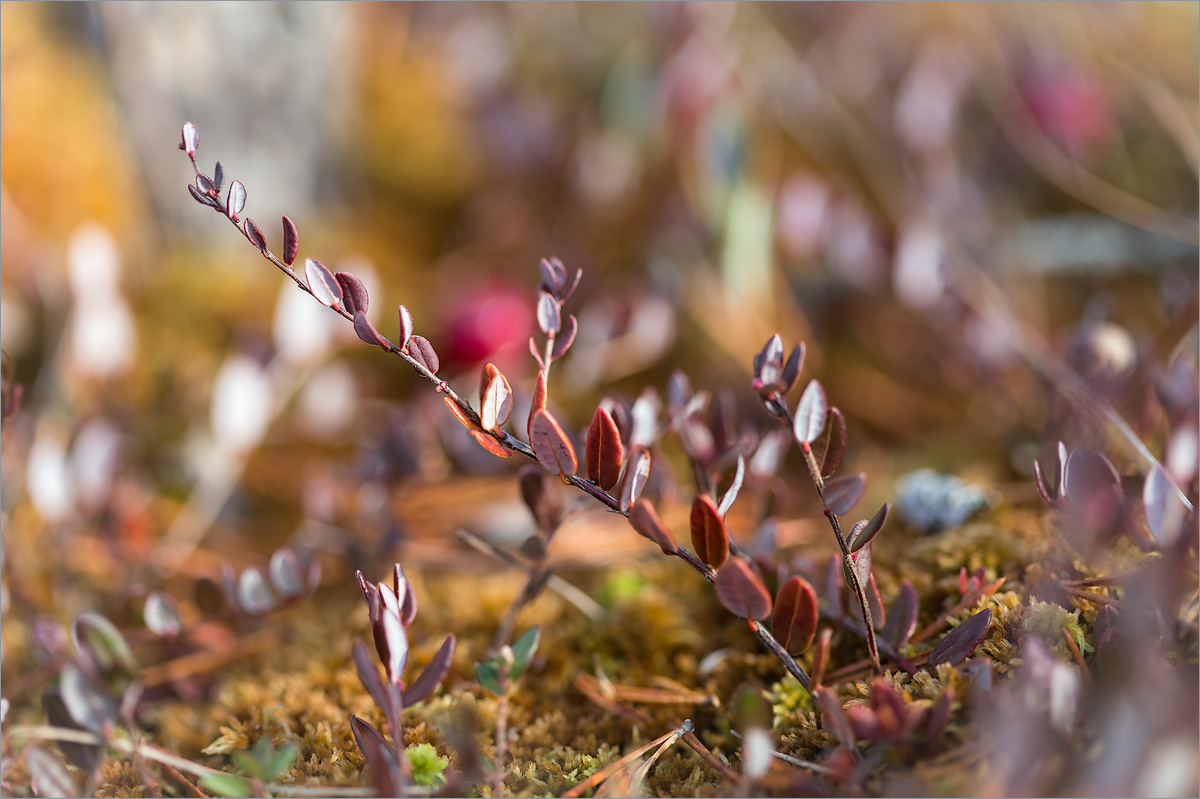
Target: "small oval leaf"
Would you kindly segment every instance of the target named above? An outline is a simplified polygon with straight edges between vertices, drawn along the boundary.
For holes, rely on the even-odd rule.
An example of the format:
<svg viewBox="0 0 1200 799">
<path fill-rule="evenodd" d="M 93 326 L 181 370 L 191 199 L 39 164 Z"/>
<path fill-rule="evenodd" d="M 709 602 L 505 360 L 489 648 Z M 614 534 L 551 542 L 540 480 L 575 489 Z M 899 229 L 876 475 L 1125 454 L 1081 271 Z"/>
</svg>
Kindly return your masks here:
<svg viewBox="0 0 1200 799">
<path fill-rule="evenodd" d="M 506 448 L 487 433 L 476 430 L 471 430 L 471 434 L 475 440 L 480 446 L 491 454 L 501 458 L 508 458 L 512 457 L 512 451 Z"/>
<path fill-rule="evenodd" d="M 294 263 L 298 254 L 299 239 L 297 226 L 294 223 L 288 216 L 284 215 L 282 221 L 284 235 L 283 252 L 283 256 L 284 263 L 290 266 Z"/>
<path fill-rule="evenodd" d="M 241 212 L 244 208 L 247 197 L 246 189 L 240 181 L 234 180 L 231 184 L 227 197 L 226 206 L 226 212 L 229 217 L 235 221 L 237 221 Z"/>
<path fill-rule="evenodd" d="M 711 498 L 704 494 L 699 494 L 694 499 L 690 516 L 690 528 L 693 545 L 697 556 L 701 561 L 716 569 L 720 569 L 729 557 L 729 538 L 723 521 Z"/>
<path fill-rule="evenodd" d="M 865 487 L 865 473 L 857 474 L 835 479 L 827 482 L 823 493 L 824 507 L 830 512 L 839 516 L 844 514 L 851 510 L 861 497 Z"/>
<path fill-rule="evenodd" d="M 117 704 L 105 688 L 74 663 L 69 663 L 61 669 L 60 684 L 61 698 L 71 717 L 79 726 L 97 734 L 103 734 L 105 728 L 115 725 L 118 721 Z"/>
<path fill-rule="evenodd" d="M 221 211 L 220 203 L 211 197 L 206 195 L 193 184 L 188 184 L 189 193 L 199 202 Z"/>
<path fill-rule="evenodd" d="M 777 594 L 771 620 L 771 633 L 790 654 L 797 655 L 807 649 L 815 636 L 819 615 L 817 595 L 812 585 L 799 576 L 793 576 L 781 585 Z"/>
<path fill-rule="evenodd" d="M 382 336 L 369 320 L 364 312 L 360 310 L 354 316 L 354 328 L 356 333 L 362 341 L 370 345 L 378 346 L 386 350 L 390 349 L 390 342 Z"/>
<path fill-rule="evenodd" d="M 403 706 L 408 707 L 426 698 L 447 675 L 451 666 L 456 643 L 455 635 L 449 634 L 437 652 L 415 680 L 405 689 L 403 696 Z"/>
<path fill-rule="evenodd" d="M 408 655 L 408 642 L 398 612 L 391 612 L 386 610 L 380 613 L 379 625 L 386 652 L 384 663 L 386 672 L 391 682 L 396 685 L 401 685 L 403 671 Z M 381 592 L 381 597 L 387 593 Z"/>
<path fill-rule="evenodd" d="M 185 122 L 182 127 L 181 147 L 190 157 L 194 157 L 198 146 L 198 130 L 194 124 L 190 122 Z"/>
<path fill-rule="evenodd" d="M 482 426 L 486 430 L 493 430 L 503 425 L 509 417 L 512 409 L 512 392 L 510 384 L 502 373 L 497 372 L 490 380 L 484 391 L 480 412 Z"/>
<path fill-rule="evenodd" d="M 262 615 L 270 611 L 274 605 L 274 599 L 260 570 L 256 567 L 250 567 L 243 571 L 239 577 L 237 585 L 237 603 L 248 614 L 254 616 Z"/>
<path fill-rule="evenodd" d="M 897 650 L 905 644 L 915 631 L 918 618 L 919 603 L 917 593 L 912 583 L 906 579 L 902 584 L 900 591 L 887 613 L 887 618 L 881 636 Z"/>
<path fill-rule="evenodd" d="M 715 586 L 719 600 L 731 613 L 746 619 L 760 620 L 771 614 L 772 600 L 765 586 L 757 575 L 743 559 L 737 557 L 728 560 L 716 573 Z"/>
<path fill-rule="evenodd" d="M 76 652 L 90 660 L 100 672 L 108 672 L 115 669 L 123 670 L 130 674 L 136 674 L 138 670 L 133 654 L 123 636 L 111 622 L 102 616 L 91 612 L 83 612 L 76 617 L 72 625 L 72 639 Z"/>
<path fill-rule="evenodd" d="M 308 258 L 305 264 L 305 274 L 309 289 L 315 298 L 324 305 L 337 309 L 342 308 L 342 293 L 341 286 L 330 270 L 317 260 Z"/>
<path fill-rule="evenodd" d="M 265 257 L 268 251 L 266 241 L 261 231 L 251 218 L 246 218 L 243 223 L 243 228 L 247 237 L 253 245 L 257 247 Z"/>
<path fill-rule="evenodd" d="M 406 349 L 413 334 L 413 320 L 411 314 L 404 305 L 399 305 L 398 310 L 400 328 L 399 345 L 402 349 Z"/>
<path fill-rule="evenodd" d="M 412 335 L 409 340 L 408 347 L 410 357 L 416 360 L 432 374 L 436 374 L 441 365 L 437 354 L 432 345 L 424 337 L 417 335 Z"/>
<path fill-rule="evenodd" d="M 588 479 L 607 491 L 618 483 L 623 459 L 623 447 L 618 429 L 610 413 L 602 407 L 597 407 L 589 427 L 585 444 L 585 456 Z"/>
<path fill-rule="evenodd" d="M 802 370 L 805 358 L 806 348 L 804 342 L 800 342 L 795 345 L 788 358 L 781 376 L 782 387 L 781 391 L 786 394 L 795 385 Z"/>
<path fill-rule="evenodd" d="M 639 498 L 633 505 L 629 512 L 629 522 L 636 532 L 660 546 L 664 554 L 672 555 L 678 552 L 679 548 L 676 540 L 673 534 L 661 520 L 653 504 L 647 498 Z"/>
<path fill-rule="evenodd" d="M 213 181 L 217 192 L 221 191 L 224 184 L 224 169 L 222 163 L 217 161 L 214 168 Z"/>
<path fill-rule="evenodd" d="M 383 680 L 380 675 L 374 659 L 371 655 L 367 646 L 360 640 L 355 640 L 352 645 L 352 656 L 361 682 L 378 706 L 386 716 L 391 714 L 394 702 L 394 687 Z"/>
<path fill-rule="evenodd" d="M 342 290 L 343 306 L 348 313 L 353 314 L 361 312 L 365 314 L 369 306 L 369 297 L 366 287 L 359 278 L 348 272 L 338 272 L 334 275 Z"/>
<path fill-rule="evenodd" d="M 970 656 L 987 635 L 993 614 L 991 608 L 986 608 L 968 619 L 945 636 L 931 652 L 926 665 L 931 668 L 942 663 L 956 665 Z"/>
<path fill-rule="evenodd" d="M 813 445 L 813 452 L 823 477 L 827 477 L 835 471 L 840 464 L 846 445 L 847 430 L 845 419 L 841 411 L 835 407 L 830 407 L 826 417 L 826 422 L 821 435 Z"/>
<path fill-rule="evenodd" d="M 851 552 L 856 552 L 871 541 L 882 528 L 886 520 L 891 505 L 886 501 L 876 514 L 860 528 L 857 524 L 856 529 L 848 538 L 848 546 Z"/>
<path fill-rule="evenodd" d="M 513 658 L 508 678 L 515 680 L 523 674 L 533 656 L 536 652 L 540 641 L 540 631 L 538 626 L 534 625 L 521 636 L 511 647 Z"/>
<path fill-rule="evenodd" d="M 552 295 L 546 292 L 539 292 L 537 307 L 537 321 L 542 332 L 547 335 L 554 335 L 561 329 L 561 307 L 559 301 Z"/>
<path fill-rule="evenodd" d="M 651 466 L 651 458 L 649 450 L 644 445 L 638 444 L 630 449 L 623 475 L 620 482 L 619 495 L 619 505 L 621 512 L 627 513 L 640 496 L 648 480 Z"/>
<path fill-rule="evenodd" d="M 143 617 L 147 627 L 154 635 L 170 639 L 177 637 L 182 630 L 183 626 L 176 606 L 173 599 L 160 591 L 155 591 L 148 595 L 143 610 Z"/>
<path fill-rule="evenodd" d="M 299 560 L 294 551 L 287 547 L 282 547 L 274 552 L 270 561 L 268 569 L 271 584 L 279 595 L 285 598 L 296 598 L 302 596 L 306 591 L 306 580 L 303 574 Z"/>
<path fill-rule="evenodd" d="M 540 463 L 551 473 L 566 476 L 575 474 L 578 465 L 573 446 L 554 417 L 545 409 L 539 409 L 534 413 L 530 427 L 530 443 Z"/>
<path fill-rule="evenodd" d="M 824 427 L 827 410 L 827 403 L 824 390 L 818 380 L 813 379 L 808 385 L 802 395 L 795 414 L 793 429 L 796 440 L 803 445 L 807 445 L 816 440 Z"/>
<path fill-rule="evenodd" d="M 573 343 L 578 332 L 578 321 L 573 314 L 568 316 L 566 323 L 561 330 L 556 336 L 552 352 L 552 358 L 556 360 L 564 355 Z"/>
</svg>

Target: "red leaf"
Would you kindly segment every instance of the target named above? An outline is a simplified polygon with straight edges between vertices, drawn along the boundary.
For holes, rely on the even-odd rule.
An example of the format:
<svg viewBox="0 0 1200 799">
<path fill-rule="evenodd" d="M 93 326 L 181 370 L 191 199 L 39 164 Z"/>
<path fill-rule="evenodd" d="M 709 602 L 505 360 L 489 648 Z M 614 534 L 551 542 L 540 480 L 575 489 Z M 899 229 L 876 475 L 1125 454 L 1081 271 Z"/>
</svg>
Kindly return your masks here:
<svg viewBox="0 0 1200 799">
<path fill-rule="evenodd" d="M 243 227 L 247 236 L 253 245 L 257 247 L 265 257 L 268 251 L 265 239 L 261 231 L 258 227 L 250 218 L 246 218 L 243 223 Z"/>
<path fill-rule="evenodd" d="M 479 401 L 481 405 L 485 402 L 485 398 L 486 390 L 491 381 L 496 375 L 500 373 L 499 369 L 493 364 L 489 362 L 485 364 L 482 371 L 479 386 Z"/>
<path fill-rule="evenodd" d="M 990 627 L 992 616 L 992 608 L 986 608 L 968 619 L 945 636 L 931 652 L 926 665 L 931 669 L 942 662 L 955 665 L 970 656 L 986 636 Z"/>
<path fill-rule="evenodd" d="M 877 533 L 881 530 L 890 509 L 890 503 L 885 502 L 870 521 L 860 522 L 855 525 L 847 539 L 848 546 L 851 552 L 855 552 L 870 542 Z"/>
<path fill-rule="evenodd" d="M 456 642 L 455 635 L 449 634 L 443 644 L 418 677 L 406 688 L 403 694 L 403 705 L 407 708 L 428 696 L 445 677 L 448 673 L 451 665 Z"/>
<path fill-rule="evenodd" d="M 411 314 L 404 305 L 398 305 L 398 312 L 400 329 L 399 342 L 400 349 L 406 349 L 413 334 L 413 320 Z"/>
<path fill-rule="evenodd" d="M 760 620 L 771 613 L 772 601 L 764 583 L 742 558 L 732 558 L 716 572 L 715 585 L 719 600 L 732 613 L 742 618 Z"/>
<path fill-rule="evenodd" d="M 812 585 L 799 576 L 793 576 L 781 585 L 777 594 L 771 620 L 771 632 L 789 654 L 796 655 L 804 651 L 811 643 L 816 632 L 819 615 L 818 603 L 816 593 Z"/>
<path fill-rule="evenodd" d="M 817 439 L 824 427 L 826 413 L 828 408 L 824 390 L 818 380 L 814 379 L 808 385 L 802 395 L 796 411 L 793 428 L 795 437 L 800 444 L 809 444 Z"/>
<path fill-rule="evenodd" d="M 205 194 L 194 185 L 189 183 L 188 188 L 191 195 L 200 203 L 205 204 L 218 210 L 222 210 L 220 204 L 215 200 Z"/>
<path fill-rule="evenodd" d="M 556 294 L 564 287 L 566 274 L 564 266 L 558 258 L 542 258 L 539 264 L 542 282 L 548 292 Z"/>
<path fill-rule="evenodd" d="M 598 407 L 589 426 L 585 447 L 585 455 L 588 479 L 607 491 L 616 485 L 619 479 L 623 456 L 623 447 L 616 424 L 611 415 L 603 407 Z"/>
<path fill-rule="evenodd" d="M 845 449 L 847 429 L 844 416 L 838 408 L 832 406 L 827 413 L 825 425 L 820 436 L 813 444 L 813 450 L 814 458 L 820 466 L 821 475 L 826 478 L 835 471 L 840 463 Z"/>
<path fill-rule="evenodd" d="M 226 207 L 226 212 L 229 217 L 235 221 L 239 220 L 239 215 L 244 208 L 247 197 L 247 194 L 244 186 L 239 180 L 234 180 L 231 184 L 227 198 Z"/>
<path fill-rule="evenodd" d="M 342 308 L 342 290 L 340 284 L 329 269 L 316 260 L 308 258 L 305 265 L 305 274 L 309 289 L 315 298 L 324 305 L 337 309 Z"/>
<path fill-rule="evenodd" d="M 337 272 L 335 277 L 341 288 L 345 310 L 351 314 L 355 314 L 359 312 L 366 313 L 369 305 L 369 296 L 366 288 L 360 279 L 348 272 Z"/>
<path fill-rule="evenodd" d="M 444 397 L 444 402 L 454 415 L 459 422 L 470 431 L 476 431 L 476 426 L 451 397 Z"/>
<path fill-rule="evenodd" d="M 293 264 L 298 254 L 298 246 L 299 242 L 298 231 L 293 221 L 285 215 L 282 218 L 284 234 L 284 242 L 283 247 L 284 263 L 290 266 Z"/>
<path fill-rule="evenodd" d="M 576 337 L 578 330 L 578 321 L 573 314 L 568 316 L 566 323 L 555 339 L 554 345 L 552 349 L 552 358 L 557 359 L 563 356 L 570 347 Z"/>
<path fill-rule="evenodd" d="M 378 346 L 385 349 L 390 349 L 390 342 L 380 334 L 366 316 L 364 312 L 360 311 L 354 315 L 354 328 L 361 340 L 370 345 Z"/>
<path fill-rule="evenodd" d="M 693 545 L 699 559 L 713 568 L 720 568 L 726 561 L 729 555 L 729 538 L 723 521 L 711 498 L 703 494 L 699 494 L 694 499 L 690 516 L 690 526 Z"/>
<path fill-rule="evenodd" d="M 528 341 L 529 350 L 539 367 L 539 370 L 545 370 L 545 364 L 542 355 L 538 350 L 538 345 L 534 338 L 531 336 Z"/>
<path fill-rule="evenodd" d="M 548 410 L 540 409 L 534 413 L 530 427 L 530 443 L 540 463 L 551 473 L 566 476 L 575 474 L 577 467 L 577 461 L 573 446 L 561 427 Z"/>
<path fill-rule="evenodd" d="M 823 493 L 824 505 L 825 509 L 839 516 L 844 514 L 851 510 L 860 499 L 865 488 L 865 473 L 858 474 L 839 478 L 826 483 Z"/>
<path fill-rule="evenodd" d="M 786 393 L 794 386 L 802 370 L 805 358 L 806 348 L 804 342 L 799 342 L 794 347 L 783 369 L 781 377 L 782 387 L 782 392 Z"/>
<path fill-rule="evenodd" d="M 894 648 L 898 649 L 904 645 L 915 631 L 918 618 L 918 598 L 914 585 L 906 579 L 902 584 L 900 591 L 890 608 L 887 615 L 887 619 L 881 634 L 883 639 L 891 643 Z"/>
<path fill-rule="evenodd" d="M 480 411 L 482 427 L 486 430 L 493 430 L 503 425 L 509 417 L 512 407 L 512 391 L 509 383 L 503 374 L 497 372 L 491 379 L 485 389 Z"/>
<path fill-rule="evenodd" d="M 431 344 L 424 338 L 418 335 L 412 335 L 409 340 L 409 354 L 426 368 L 430 373 L 435 374 L 440 367 L 440 363 L 437 355 Z"/>
<path fill-rule="evenodd" d="M 640 498 L 631 507 L 628 518 L 631 525 L 639 534 L 659 545 L 664 554 L 672 555 L 678 552 L 679 547 L 673 534 L 660 519 L 653 504 L 647 498 Z"/>
<path fill-rule="evenodd" d="M 648 479 L 651 465 L 651 459 L 649 451 L 645 446 L 639 444 L 632 447 L 629 452 L 619 491 L 619 507 L 622 512 L 627 513 L 640 496 Z"/>
<path fill-rule="evenodd" d="M 530 415 L 527 424 L 527 431 L 532 439 L 532 424 L 534 416 L 538 411 L 546 408 L 547 404 L 547 392 L 545 372 L 539 371 L 531 401 L 531 406 Z"/>
</svg>

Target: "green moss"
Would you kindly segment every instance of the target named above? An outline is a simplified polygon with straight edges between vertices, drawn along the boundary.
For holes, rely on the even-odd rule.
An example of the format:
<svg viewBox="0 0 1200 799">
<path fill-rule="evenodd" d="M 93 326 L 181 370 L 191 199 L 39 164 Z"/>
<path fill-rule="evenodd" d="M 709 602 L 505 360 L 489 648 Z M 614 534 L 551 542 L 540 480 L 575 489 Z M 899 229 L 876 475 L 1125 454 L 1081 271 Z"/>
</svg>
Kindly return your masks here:
<svg viewBox="0 0 1200 799">
<path fill-rule="evenodd" d="M 1085 633 L 1079 622 L 1080 610 L 1071 611 L 1058 605 L 1042 601 L 1032 600 L 1023 621 L 1023 630 L 1029 635 L 1037 637 L 1060 660 L 1073 663 L 1074 659 L 1063 637 L 1064 628 L 1082 652 L 1090 652 L 1094 649 L 1086 639 Z"/>
<path fill-rule="evenodd" d="M 412 779 L 418 785 L 430 787 L 437 787 L 445 783 L 446 779 L 443 773 L 449 764 L 448 759 L 439 755 L 434 747 L 427 743 L 409 745 L 403 752 L 412 769 Z"/>
</svg>

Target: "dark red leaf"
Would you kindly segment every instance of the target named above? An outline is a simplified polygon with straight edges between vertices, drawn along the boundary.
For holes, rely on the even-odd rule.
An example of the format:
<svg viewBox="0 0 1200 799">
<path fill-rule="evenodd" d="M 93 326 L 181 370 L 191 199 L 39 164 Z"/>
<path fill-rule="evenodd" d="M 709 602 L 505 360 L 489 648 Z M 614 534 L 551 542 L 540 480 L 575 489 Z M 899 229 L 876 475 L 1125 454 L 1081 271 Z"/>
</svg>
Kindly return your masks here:
<svg viewBox="0 0 1200 799">
<path fill-rule="evenodd" d="M 950 717 L 955 693 L 952 686 L 947 686 L 930 708 L 924 726 L 924 733 L 926 741 L 934 741 L 939 737 L 946 727 Z"/>
<path fill-rule="evenodd" d="M 398 305 L 398 311 L 399 323 L 400 327 L 399 342 L 400 349 L 406 349 L 413 334 L 413 320 L 411 314 L 404 305 Z"/>
<path fill-rule="evenodd" d="M 823 477 L 827 477 L 835 471 L 840 463 L 845 449 L 847 428 L 844 416 L 838 408 L 832 406 L 827 413 L 824 427 L 821 434 L 813 444 L 813 452 L 815 460 L 820 466 L 820 471 Z"/>
<path fill-rule="evenodd" d="M 512 407 L 512 391 L 509 383 L 503 374 L 497 372 L 491 379 L 485 389 L 480 411 L 482 427 L 486 430 L 493 430 L 498 428 L 506 422 L 510 415 Z"/>
<path fill-rule="evenodd" d="M 918 618 L 918 608 L 919 604 L 916 591 L 911 581 L 905 580 L 902 584 L 900 591 L 889 610 L 881 636 L 897 650 L 904 645 L 915 631 Z"/>
<path fill-rule="evenodd" d="M 530 444 L 540 463 L 551 473 L 566 476 L 575 474 L 577 467 L 577 460 L 573 446 L 559 424 L 547 409 L 539 409 L 534 413 L 530 427 Z"/>
<path fill-rule="evenodd" d="M 547 534 L 556 529 L 561 521 L 562 507 L 557 495 L 547 489 L 545 471 L 533 464 L 528 464 L 519 471 L 519 484 L 522 497 L 537 521 L 540 529 Z"/>
<path fill-rule="evenodd" d="M 630 448 L 620 485 L 618 493 L 619 507 L 622 512 L 627 513 L 640 496 L 649 477 L 651 462 L 651 457 L 648 449 L 643 445 L 638 444 Z"/>
<path fill-rule="evenodd" d="M 406 627 L 411 625 L 415 619 L 417 608 L 416 596 L 405 576 L 402 568 L 398 562 L 393 566 L 393 590 L 399 602 L 401 623 Z"/>
<path fill-rule="evenodd" d="M 248 238 L 254 246 L 256 246 L 265 257 L 267 253 L 267 246 L 266 241 L 261 231 L 251 218 L 246 218 L 243 223 L 243 227 Z"/>
<path fill-rule="evenodd" d="M 783 366 L 783 343 L 779 334 L 774 334 L 756 356 L 754 364 L 757 378 L 763 386 L 780 385 Z"/>
<path fill-rule="evenodd" d="M 826 483 L 823 494 L 824 506 L 827 510 L 839 516 L 844 514 L 851 510 L 861 497 L 865 487 L 865 474 L 860 473 L 853 475 L 835 479 Z"/>
<path fill-rule="evenodd" d="M 185 122 L 182 128 L 181 147 L 190 157 L 194 157 L 198 146 L 198 130 L 194 124 L 190 122 Z"/>
<path fill-rule="evenodd" d="M 315 298 L 324 305 L 337 309 L 342 308 L 342 291 L 341 286 L 330 270 L 317 260 L 308 258 L 305 265 L 305 274 L 309 289 Z"/>
<path fill-rule="evenodd" d="M 221 191 L 224 184 L 224 169 L 222 163 L 218 161 L 215 165 L 213 180 L 215 188 L 218 193 Z"/>
<path fill-rule="evenodd" d="M 565 301 L 577 288 L 582 278 L 583 270 L 578 268 L 570 284 L 560 291 L 556 293 L 560 301 Z"/>
<path fill-rule="evenodd" d="M 628 518 L 631 525 L 639 534 L 659 545 L 665 555 L 674 555 L 679 549 L 677 542 L 673 534 L 660 519 L 653 504 L 647 498 L 639 498 L 630 509 Z"/>
<path fill-rule="evenodd" d="M 723 521 L 711 498 L 703 494 L 699 494 L 694 499 L 690 516 L 690 527 L 693 546 L 699 559 L 710 566 L 718 569 L 724 564 L 729 556 L 729 538 Z"/>
<path fill-rule="evenodd" d="M 969 657 L 986 637 L 991 624 L 992 612 L 991 608 L 986 608 L 968 619 L 945 636 L 931 652 L 926 665 L 931 668 L 941 663 L 957 664 Z"/>
<path fill-rule="evenodd" d="M 802 370 L 805 358 L 806 348 L 804 342 L 799 342 L 795 346 L 789 356 L 782 372 L 781 379 L 782 386 L 781 391 L 786 394 L 795 385 Z"/>
<path fill-rule="evenodd" d="M 406 689 L 403 695 L 405 707 L 409 707 L 427 697 L 445 677 L 448 673 L 452 662 L 456 639 L 454 635 L 450 633 L 446 638 L 443 644 L 421 673 Z"/>
<path fill-rule="evenodd" d="M 357 334 L 361 340 L 370 345 L 378 346 L 385 349 L 390 349 L 390 342 L 382 336 L 369 320 L 364 312 L 360 311 L 354 315 L 354 327 Z"/>
<path fill-rule="evenodd" d="M 290 266 L 293 264 L 298 254 L 299 237 L 297 228 L 293 221 L 285 215 L 282 218 L 283 229 L 284 233 L 283 256 L 284 263 Z"/>
<path fill-rule="evenodd" d="M 568 316 L 566 323 L 555 339 L 554 345 L 552 349 L 552 358 L 557 359 L 562 357 L 570 347 L 575 339 L 578 331 L 578 321 L 573 314 Z"/>
<path fill-rule="evenodd" d="M 808 385 L 802 395 L 795 414 L 793 430 L 796 440 L 803 445 L 810 444 L 817 439 L 824 426 L 827 409 L 827 403 L 824 390 L 819 381 L 813 379 Z"/>
<path fill-rule="evenodd" d="M 527 422 L 527 431 L 532 438 L 532 424 L 534 416 L 539 410 L 544 410 L 547 406 L 547 388 L 545 375 L 544 371 L 539 371 L 535 384 L 534 391 L 531 400 L 530 416 Z"/>
<path fill-rule="evenodd" d="M 537 318 L 540 330 L 547 335 L 554 335 L 561 327 L 561 307 L 559 302 L 552 294 L 540 291 L 537 306 Z"/>
<path fill-rule="evenodd" d="M 244 208 L 247 197 L 246 189 L 240 181 L 234 180 L 231 184 L 226 203 L 226 212 L 229 217 L 235 221 L 237 221 L 241 212 Z"/>
<path fill-rule="evenodd" d="M 855 742 L 854 731 L 834 690 L 826 688 L 818 691 L 816 695 L 817 705 L 821 713 L 823 726 L 845 747 L 853 749 Z"/>
<path fill-rule="evenodd" d="M 746 619 L 760 620 L 771 614 L 772 602 L 771 597 L 762 581 L 744 560 L 735 557 L 727 561 L 716 573 L 715 587 L 719 600 L 731 613 Z"/>
<path fill-rule="evenodd" d="M 1039 462 L 1035 459 L 1033 466 L 1035 481 L 1035 486 L 1040 497 L 1048 504 L 1052 506 L 1056 505 L 1058 500 L 1058 491 L 1056 487 L 1051 484 L 1045 475 Z"/>
<path fill-rule="evenodd" d="M 343 299 L 343 306 L 347 312 L 353 315 L 360 312 L 366 313 L 369 306 L 369 296 L 366 288 L 360 279 L 348 272 L 337 272 L 335 278 L 341 287 Z"/>
<path fill-rule="evenodd" d="M 385 682 L 380 675 L 374 659 L 367 647 L 361 640 L 355 640 L 352 645 L 352 655 L 360 680 L 370 695 L 386 716 L 391 714 L 395 699 L 395 686 Z"/>
<path fill-rule="evenodd" d="M 221 206 L 219 202 L 201 191 L 194 185 L 189 182 L 188 188 L 191 195 L 199 202 L 221 211 Z"/>
<path fill-rule="evenodd" d="M 616 424 L 611 415 L 602 407 L 597 407 L 588 430 L 585 446 L 585 456 L 588 479 L 607 491 L 617 484 L 623 460 L 623 447 Z"/>
<path fill-rule="evenodd" d="M 539 266 L 541 273 L 542 283 L 546 291 L 556 295 L 564 287 L 566 276 L 565 269 L 559 258 L 544 258 L 540 261 Z"/>
<path fill-rule="evenodd" d="M 354 738 L 370 768 L 372 783 L 378 796 L 400 796 L 401 792 L 398 777 L 398 769 L 393 751 L 380 732 L 373 725 L 352 714 L 350 724 Z"/>
<path fill-rule="evenodd" d="M 848 546 L 851 552 L 855 552 L 870 542 L 883 527 L 890 509 L 890 503 L 885 503 L 870 520 L 856 524 L 847 538 Z"/>
<path fill-rule="evenodd" d="M 417 335 L 410 336 L 408 348 L 410 356 L 426 368 L 430 373 L 435 374 L 441 366 L 436 352 L 432 346 L 424 337 Z"/>
<path fill-rule="evenodd" d="M 799 576 L 793 576 L 781 585 L 777 594 L 771 620 L 771 632 L 776 639 L 790 654 L 797 655 L 808 648 L 816 632 L 819 615 L 818 603 L 816 593 L 811 584 Z"/>
</svg>

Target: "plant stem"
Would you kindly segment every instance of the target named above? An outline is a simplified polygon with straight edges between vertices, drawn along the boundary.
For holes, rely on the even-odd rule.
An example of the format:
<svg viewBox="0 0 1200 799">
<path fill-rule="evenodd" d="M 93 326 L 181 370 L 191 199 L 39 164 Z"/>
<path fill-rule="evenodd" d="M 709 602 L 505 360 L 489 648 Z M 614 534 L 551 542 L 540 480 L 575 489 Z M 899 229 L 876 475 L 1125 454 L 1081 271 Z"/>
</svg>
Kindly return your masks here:
<svg viewBox="0 0 1200 799">
<path fill-rule="evenodd" d="M 507 751 L 507 693 L 498 696 L 496 714 L 496 744 L 494 787 L 493 793 L 495 797 L 500 797 L 502 793 L 505 771 L 505 762 Z"/>
</svg>

